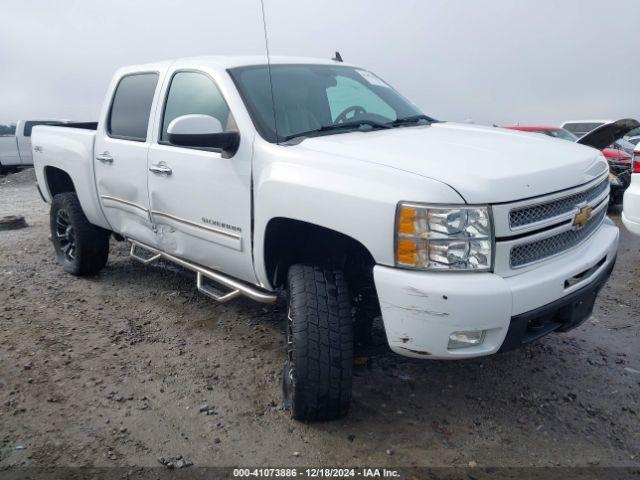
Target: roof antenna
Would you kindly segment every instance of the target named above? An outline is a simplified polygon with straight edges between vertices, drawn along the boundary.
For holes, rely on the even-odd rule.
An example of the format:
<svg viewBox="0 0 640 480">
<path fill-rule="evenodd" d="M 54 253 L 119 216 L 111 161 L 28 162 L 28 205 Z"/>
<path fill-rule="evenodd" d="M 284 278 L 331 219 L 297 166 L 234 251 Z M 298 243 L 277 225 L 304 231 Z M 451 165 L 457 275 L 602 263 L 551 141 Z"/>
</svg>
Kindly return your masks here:
<svg viewBox="0 0 640 480">
<path fill-rule="evenodd" d="M 335 57 L 331 59 L 334 61 L 342 63 L 343 61 L 343 60 L 339 52 L 340 51 L 336 51 L 335 53 Z"/>
<path fill-rule="evenodd" d="M 271 66 L 270 55 L 269 43 L 268 38 L 267 25 L 265 11 L 264 0 L 260 0 L 261 6 L 263 25 L 266 51 L 270 93 L 271 93 L 271 100 L 273 111 L 273 115 L 274 127 L 276 139 L 276 143 L 279 143 L 278 128 L 277 116 L 276 112 L 275 103 L 273 83 Z"/>
</svg>

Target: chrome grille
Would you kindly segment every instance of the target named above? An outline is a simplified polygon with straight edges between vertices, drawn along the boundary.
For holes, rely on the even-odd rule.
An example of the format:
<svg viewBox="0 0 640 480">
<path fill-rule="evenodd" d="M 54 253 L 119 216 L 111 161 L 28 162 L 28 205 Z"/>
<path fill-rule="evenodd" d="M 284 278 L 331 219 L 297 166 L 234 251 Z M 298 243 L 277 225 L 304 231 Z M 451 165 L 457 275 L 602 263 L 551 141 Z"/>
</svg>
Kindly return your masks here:
<svg viewBox="0 0 640 480">
<path fill-rule="evenodd" d="M 509 223 L 511 228 L 523 227 L 538 222 L 546 220 L 571 212 L 580 203 L 592 201 L 605 192 L 608 187 L 609 181 L 607 177 L 603 181 L 587 190 L 554 200 L 547 202 L 515 209 L 511 210 L 509 216 Z"/>
<path fill-rule="evenodd" d="M 568 230 L 550 237 L 528 243 L 521 244 L 513 247 L 510 253 L 510 264 L 512 268 L 517 268 L 561 253 L 576 246 L 592 234 L 601 224 L 606 214 L 606 208 L 601 208 L 589 221 L 582 229 L 576 230 Z"/>
</svg>

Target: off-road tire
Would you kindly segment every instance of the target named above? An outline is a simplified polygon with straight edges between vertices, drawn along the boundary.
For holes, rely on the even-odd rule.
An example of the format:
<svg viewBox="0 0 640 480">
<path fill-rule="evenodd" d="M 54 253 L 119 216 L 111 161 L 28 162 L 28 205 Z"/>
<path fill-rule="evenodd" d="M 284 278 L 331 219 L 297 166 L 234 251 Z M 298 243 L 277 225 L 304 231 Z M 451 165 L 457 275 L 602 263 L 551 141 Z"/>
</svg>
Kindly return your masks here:
<svg viewBox="0 0 640 480">
<path fill-rule="evenodd" d="M 55 195 L 52 201 L 50 215 L 50 222 L 51 236 L 58 261 L 66 272 L 78 276 L 95 274 L 101 270 L 107 263 L 109 251 L 109 231 L 91 224 L 84 215 L 76 194 L 68 192 Z"/>
<path fill-rule="evenodd" d="M 336 419 L 347 414 L 351 399 L 353 359 L 353 323 L 349 290 L 342 271 L 329 267 L 297 264 L 290 267 L 287 279 L 287 301 L 288 305 L 286 323 L 287 359 L 283 374 L 283 389 L 286 405 L 294 419 L 315 421 Z"/>
</svg>

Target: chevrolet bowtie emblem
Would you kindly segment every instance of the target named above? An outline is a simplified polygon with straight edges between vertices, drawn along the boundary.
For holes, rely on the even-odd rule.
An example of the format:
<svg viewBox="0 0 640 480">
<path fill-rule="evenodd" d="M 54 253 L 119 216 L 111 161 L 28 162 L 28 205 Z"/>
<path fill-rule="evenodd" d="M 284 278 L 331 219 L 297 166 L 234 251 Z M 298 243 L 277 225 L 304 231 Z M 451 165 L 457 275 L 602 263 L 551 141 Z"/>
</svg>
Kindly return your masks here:
<svg viewBox="0 0 640 480">
<path fill-rule="evenodd" d="M 585 207 L 580 208 L 579 212 L 575 216 L 573 221 L 573 225 L 579 229 L 583 227 L 588 222 L 591 217 L 592 213 L 592 207 L 588 206 L 583 206 Z"/>
</svg>

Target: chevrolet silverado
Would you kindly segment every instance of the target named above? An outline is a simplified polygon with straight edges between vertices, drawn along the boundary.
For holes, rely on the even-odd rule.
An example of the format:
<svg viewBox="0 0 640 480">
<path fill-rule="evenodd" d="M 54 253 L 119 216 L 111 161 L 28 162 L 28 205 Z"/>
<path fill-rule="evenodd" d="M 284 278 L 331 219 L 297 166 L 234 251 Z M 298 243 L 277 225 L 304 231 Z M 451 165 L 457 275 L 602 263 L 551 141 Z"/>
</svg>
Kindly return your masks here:
<svg viewBox="0 0 640 480">
<path fill-rule="evenodd" d="M 243 295 L 260 302 L 286 301 L 284 401 L 295 419 L 334 419 L 347 413 L 351 398 L 354 343 L 367 340 L 373 318 L 381 316 L 390 348 L 398 354 L 423 359 L 464 359 L 513 349 L 549 333 L 568 331 L 590 316 L 596 295 L 608 278 L 616 258 L 619 231 L 606 216 L 609 193 L 609 167 L 600 150 L 524 132 L 433 120 L 371 71 L 337 61 L 284 57 L 203 57 L 121 68 L 113 77 L 97 124 L 35 127 L 33 147 L 39 189 L 50 207 L 50 228 L 56 255 L 64 270 L 75 275 L 94 275 L 107 264 L 110 237 L 131 243 L 130 257 L 147 265 L 163 258 L 194 272 L 197 290 L 220 302 Z"/>
</svg>

